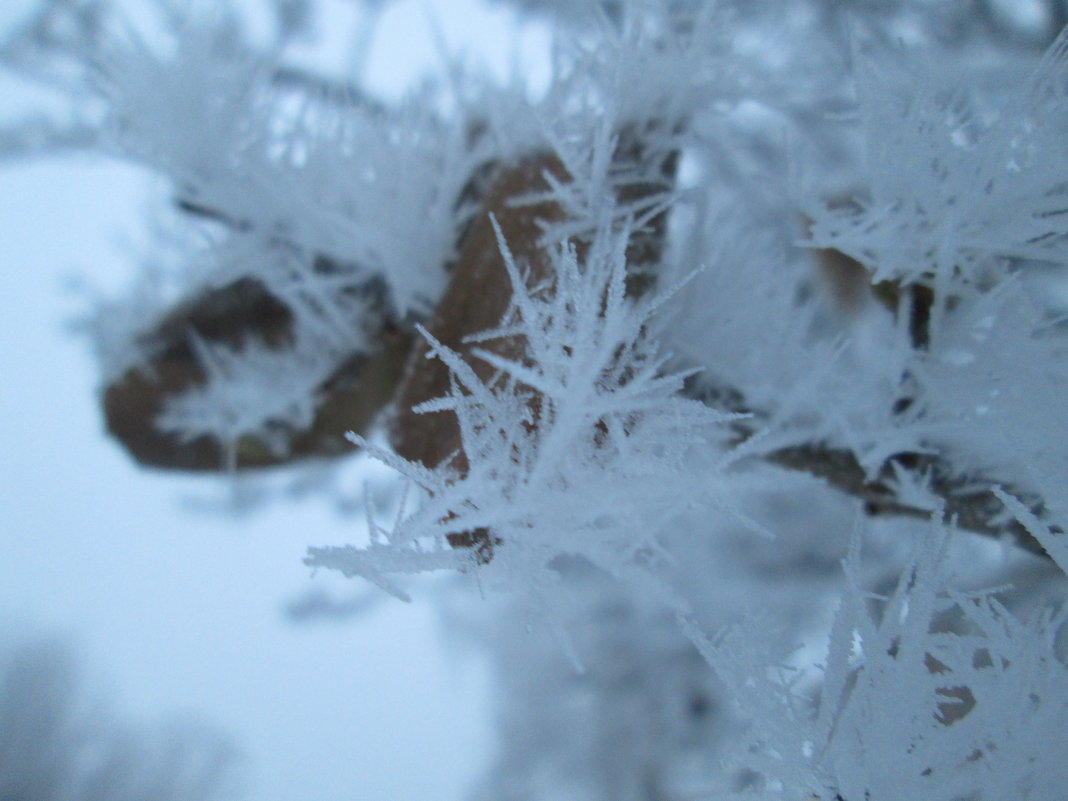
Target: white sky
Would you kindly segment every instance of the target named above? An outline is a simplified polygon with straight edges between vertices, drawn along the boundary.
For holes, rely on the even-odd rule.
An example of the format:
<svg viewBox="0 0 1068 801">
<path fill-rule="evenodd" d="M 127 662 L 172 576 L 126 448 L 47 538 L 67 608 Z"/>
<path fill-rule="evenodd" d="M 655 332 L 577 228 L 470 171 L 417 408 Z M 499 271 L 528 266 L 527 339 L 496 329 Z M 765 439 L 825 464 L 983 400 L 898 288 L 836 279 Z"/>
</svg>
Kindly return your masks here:
<svg viewBox="0 0 1068 801">
<path fill-rule="evenodd" d="M 319 801 L 323 799 L 447 801 L 464 797 L 493 751 L 487 667 L 480 659 L 449 644 L 429 599 L 409 605 L 385 598 L 372 612 L 345 623 L 291 625 L 281 608 L 313 581 L 300 561 L 307 545 L 346 541 L 358 523 L 337 516 L 322 497 L 280 502 L 245 519 L 189 511 L 181 502 L 192 492 L 204 495 L 203 483 L 141 471 L 104 435 L 94 392 L 96 379 L 86 346 L 63 329 L 79 303 L 64 288 L 69 277 L 80 274 L 113 287 L 130 267 L 129 238 L 136 238 L 150 184 L 141 172 L 96 160 L 68 159 L 0 165 L 0 296 L 8 300 L 0 321 L 0 470 L 4 483 L 0 537 L 0 644 L 29 633 L 58 634 L 74 645 L 90 686 L 117 718 L 147 724 L 174 715 L 198 718 L 232 736 L 243 755 L 241 797 L 258 801 Z M 433 6 L 449 47 L 478 49 L 503 67 L 512 37 L 506 14 L 478 12 L 474 0 L 441 0 L 433 3 L 397 2 L 387 14 L 367 68 L 370 82 L 395 92 L 436 56 L 425 6 Z M 15 100 L 0 89 L 0 113 L 9 113 Z"/>
</svg>

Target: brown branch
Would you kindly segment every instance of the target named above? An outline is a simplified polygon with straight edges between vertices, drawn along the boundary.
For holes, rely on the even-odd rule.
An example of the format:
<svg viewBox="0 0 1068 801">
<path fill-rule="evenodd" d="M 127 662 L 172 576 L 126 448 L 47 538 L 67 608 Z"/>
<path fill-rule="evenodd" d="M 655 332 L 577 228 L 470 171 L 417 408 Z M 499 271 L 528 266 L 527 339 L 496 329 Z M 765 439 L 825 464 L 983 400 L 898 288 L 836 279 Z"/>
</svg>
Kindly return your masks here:
<svg viewBox="0 0 1068 801">
<path fill-rule="evenodd" d="M 992 492 L 995 482 L 983 481 L 978 488 L 976 481 L 950 477 L 950 473 L 943 461 L 926 455 L 906 453 L 895 456 L 885 464 L 878 479 L 869 482 L 863 469 L 851 452 L 820 445 L 805 445 L 778 450 L 768 455 L 768 461 L 783 467 L 808 473 L 824 480 L 832 486 L 862 500 L 867 515 L 899 515 L 929 519 L 932 511 L 900 502 L 892 489 L 893 463 L 910 470 L 929 471 L 930 479 L 929 489 L 944 502 L 946 519 L 953 522 L 958 528 L 999 539 L 1003 538 L 1036 555 L 1047 557 L 1045 550 L 1016 520 L 1005 521 L 1005 507 Z"/>
<path fill-rule="evenodd" d="M 851 452 L 817 443 L 777 450 L 766 458 L 773 463 L 819 477 L 831 485 L 864 501 L 869 515 L 899 515 L 928 518 L 932 512 L 900 502 L 894 492 L 895 465 L 928 476 L 929 488 L 945 505 L 944 514 L 959 528 L 999 539 L 1003 538 L 1036 555 L 1047 557 L 1045 550 L 1018 521 L 1007 519 L 1005 507 L 992 492 L 999 485 L 1018 497 L 1022 494 L 1003 483 L 984 476 L 961 476 L 944 460 L 926 453 L 901 453 L 888 460 L 875 480 L 870 480 Z M 911 345 L 917 352 L 930 348 L 931 313 L 936 301 L 933 288 L 928 283 L 899 284 L 888 280 L 872 285 L 869 269 L 833 247 L 812 250 L 814 265 L 827 284 L 831 298 L 844 312 L 853 313 L 871 300 L 879 303 L 895 315 L 906 314 Z M 742 396 L 736 392 L 717 392 L 719 399 L 730 399 L 725 407 L 736 411 L 742 407 Z M 1040 517 L 1044 504 L 1033 497 L 1028 505 Z M 911 397 L 897 399 L 895 409 L 904 410 L 912 403 Z M 955 299 L 950 296 L 946 306 L 953 308 Z"/>
<path fill-rule="evenodd" d="M 887 460 L 876 479 L 871 480 L 852 452 L 819 442 L 813 442 L 772 451 L 763 457 L 767 462 L 821 479 L 829 485 L 863 501 L 865 511 L 869 516 L 892 515 L 929 519 L 933 511 L 901 502 L 894 489 L 896 476 L 894 466 L 928 477 L 928 489 L 945 504 L 944 517 L 961 529 L 1000 539 L 1005 539 L 1033 554 L 1048 558 L 1044 549 L 1017 521 L 1007 519 L 1005 507 L 992 492 L 998 485 L 1012 494 L 1022 495 L 1007 484 L 981 476 L 959 477 L 943 459 L 924 453 L 900 453 Z M 751 420 L 735 423 L 739 444 L 756 434 L 760 424 L 767 416 L 748 407 L 742 394 L 736 390 L 707 384 L 697 379 L 689 379 L 682 393 L 720 410 L 752 414 Z M 1041 515 L 1043 505 L 1031 499 L 1030 505 L 1035 513 Z"/>
<path fill-rule="evenodd" d="M 427 358 L 428 343 L 389 323 L 382 326 L 378 351 L 352 355 L 321 388 L 323 400 L 309 430 L 289 432 L 289 453 L 278 455 L 250 436 L 237 443 L 238 468 L 270 466 L 309 456 L 336 456 L 353 450 L 344 433 L 365 430 L 384 407 L 393 409 L 387 427 L 393 448 L 404 458 L 435 468 L 451 459 L 450 467 L 461 477 L 468 468 L 455 415 L 447 412 L 413 414 L 412 407 L 450 392 L 450 372 L 441 360 Z M 237 346 L 251 333 L 271 346 L 282 347 L 290 340 L 290 312 L 259 283 L 247 278 L 222 289 L 206 292 L 179 306 L 147 335 L 157 355 L 147 367 L 131 370 L 104 391 L 104 407 L 109 430 L 145 466 L 218 471 L 225 464 L 221 446 L 206 436 L 186 443 L 158 430 L 154 423 L 168 399 L 206 380 L 189 342 L 190 330 L 206 341 Z M 543 238 L 544 226 L 564 219 L 564 211 L 552 201 L 518 204 L 514 200 L 548 191 L 547 174 L 562 182 L 570 179 L 560 160 L 544 152 L 505 166 L 484 166 L 466 191 L 479 196 L 481 211 L 461 233 L 457 259 L 451 267 L 452 278 L 427 327 L 435 339 L 464 357 L 481 380 L 492 383 L 496 371 L 486 361 L 474 358 L 468 336 L 497 326 L 508 309 L 512 290 L 490 219 L 492 213 L 529 286 L 552 291 L 552 259 Z M 888 461 L 877 478 L 870 481 L 852 453 L 819 442 L 777 450 L 764 458 L 773 464 L 812 475 L 863 501 L 868 514 L 927 518 L 931 511 L 904 503 L 894 494 L 894 465 L 929 474 L 931 491 L 945 502 L 945 515 L 963 529 L 1009 540 L 1029 552 L 1045 556 L 1044 550 L 1018 522 L 1007 520 L 1004 508 L 991 491 L 997 482 L 979 477 L 960 479 L 943 461 L 929 455 L 902 453 Z M 666 213 L 661 213 L 632 238 L 628 250 L 628 293 L 636 297 L 652 287 L 665 236 Z M 925 310 L 932 302 L 925 287 L 909 288 L 912 305 L 901 303 L 894 287 L 878 286 L 872 296 L 892 308 L 903 307 L 909 312 L 914 348 L 927 347 Z M 817 263 L 834 291 L 842 287 L 842 304 L 856 304 L 856 264 L 836 251 L 817 251 Z M 674 175 L 675 154 L 666 154 L 659 165 L 662 181 L 626 184 L 617 191 L 620 202 L 641 201 L 663 191 Z M 722 410 L 747 410 L 741 392 L 689 383 L 686 393 Z M 488 531 L 462 531 L 448 537 L 454 546 L 476 548 L 483 560 L 491 557 L 494 539 Z M 517 336 L 477 344 L 507 359 L 523 360 L 526 344 Z M 634 161 L 643 158 L 640 143 L 623 135 L 616 159 Z M 532 392 L 533 420 L 541 415 L 536 394 Z M 755 433 L 755 428 L 739 429 L 740 442 Z M 188 208 L 192 214 L 210 213 L 197 207 Z M 1030 503 L 1038 514 L 1042 504 Z"/>
</svg>

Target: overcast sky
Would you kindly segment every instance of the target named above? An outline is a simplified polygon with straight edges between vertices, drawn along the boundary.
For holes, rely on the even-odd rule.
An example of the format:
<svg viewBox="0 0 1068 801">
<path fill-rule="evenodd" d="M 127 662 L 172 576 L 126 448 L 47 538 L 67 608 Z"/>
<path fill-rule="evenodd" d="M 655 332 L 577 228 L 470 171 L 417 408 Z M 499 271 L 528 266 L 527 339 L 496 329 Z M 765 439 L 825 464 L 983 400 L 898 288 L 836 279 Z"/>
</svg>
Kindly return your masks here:
<svg viewBox="0 0 1068 801">
<path fill-rule="evenodd" d="M 68 284 L 79 274 L 103 286 L 119 287 L 131 268 L 132 243 L 143 239 L 144 207 L 155 190 L 150 177 L 122 165 L 81 157 L 0 165 L 0 294 L 7 302 L 0 320 L 0 411 L 3 514 L 0 533 L 0 644 L 36 634 L 58 635 L 73 646 L 86 677 L 88 696 L 102 699 L 118 719 L 145 726 L 169 717 L 192 718 L 217 727 L 241 750 L 242 797 L 259 801 L 460 799 L 489 759 L 492 738 L 487 667 L 472 653 L 449 643 L 430 599 L 407 605 L 386 597 L 366 614 L 346 622 L 293 625 L 283 615 L 284 606 L 314 582 L 301 560 L 307 545 L 352 540 L 358 523 L 341 515 L 321 496 L 276 503 L 242 518 L 190 509 L 188 500 L 219 496 L 222 486 L 141 471 L 104 434 L 95 395 L 96 377 L 87 346 L 64 328 L 82 305 Z M 510 30 L 505 16 L 468 13 L 460 0 L 398 3 L 388 12 L 367 68 L 374 85 L 399 91 L 434 55 L 424 6 L 434 6 L 450 48 L 475 47 L 503 68 Z M 0 90 L 0 113 L 16 112 L 22 97 Z"/>
</svg>

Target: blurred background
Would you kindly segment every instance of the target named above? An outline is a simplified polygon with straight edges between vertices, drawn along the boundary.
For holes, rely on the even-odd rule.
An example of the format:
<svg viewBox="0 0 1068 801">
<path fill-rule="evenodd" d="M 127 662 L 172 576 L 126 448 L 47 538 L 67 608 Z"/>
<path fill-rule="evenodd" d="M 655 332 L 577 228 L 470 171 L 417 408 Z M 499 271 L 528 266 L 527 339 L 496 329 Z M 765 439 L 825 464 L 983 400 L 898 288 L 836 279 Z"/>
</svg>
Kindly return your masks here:
<svg viewBox="0 0 1068 801">
<path fill-rule="evenodd" d="M 491 737 L 486 659 L 449 638 L 432 603 L 405 604 L 353 583 L 311 574 L 301 561 L 307 545 L 359 540 L 363 520 L 321 492 L 300 493 L 262 505 L 232 502 L 248 491 L 219 478 L 192 479 L 144 471 L 105 435 L 95 392 L 98 380 L 87 345 L 71 328 L 87 304 L 83 283 L 105 291 L 123 286 L 151 243 L 144 219 L 164 190 L 150 175 L 122 164 L 79 154 L 0 160 L 0 285 L 9 305 L 0 317 L 3 513 L 0 522 L 0 667 L 10 667 L 20 647 L 38 648 L 41 682 L 47 659 L 69 660 L 75 705 L 91 710 L 92 726 L 143 733 L 178 724 L 221 740 L 236 757 L 236 796 L 261 801 L 343 798 L 448 800 L 462 797 L 488 762 Z M 518 22 L 508 12 L 472 1 L 418 2 L 374 6 L 337 2 L 321 31 L 328 45 L 309 50 L 308 58 L 335 59 L 342 69 L 360 69 L 377 92 L 399 98 L 428 70 L 440 70 L 442 47 L 486 61 L 487 69 L 508 70 Z M 11 119 L 50 99 L 0 70 L 0 119 Z M 298 621 L 328 590 L 359 615 Z M 17 23 L 35 4 L 30 0 L 0 4 L 0 32 Z M 340 491 L 358 495 L 363 477 L 359 469 L 334 480 Z M 362 34 L 371 46 L 364 51 L 345 46 Z M 414 591 L 417 598 L 436 591 L 427 585 Z M 0 691 L 10 707 L 14 685 Z"/>
</svg>

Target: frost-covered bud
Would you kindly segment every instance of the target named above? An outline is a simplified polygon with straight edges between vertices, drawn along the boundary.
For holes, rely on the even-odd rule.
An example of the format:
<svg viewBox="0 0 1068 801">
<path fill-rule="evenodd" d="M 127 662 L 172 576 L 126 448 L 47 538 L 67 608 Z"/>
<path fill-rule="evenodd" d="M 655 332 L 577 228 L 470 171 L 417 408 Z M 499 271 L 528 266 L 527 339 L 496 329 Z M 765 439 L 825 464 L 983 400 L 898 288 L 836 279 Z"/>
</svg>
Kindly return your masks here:
<svg viewBox="0 0 1068 801">
<path fill-rule="evenodd" d="M 192 470 L 212 470 L 268 466 L 307 456 L 330 456 L 352 451 L 345 433 L 364 430 L 392 396 L 411 337 L 382 314 L 373 281 L 364 285 L 366 315 L 359 325 L 372 329 L 373 337 L 361 348 L 342 349 L 296 323 L 293 312 L 257 280 L 242 279 L 219 289 L 207 290 L 173 309 L 161 322 L 142 336 L 143 346 L 153 355 L 147 364 L 132 367 L 106 387 L 102 399 L 109 432 L 121 441 L 133 457 L 146 466 Z"/>
</svg>

